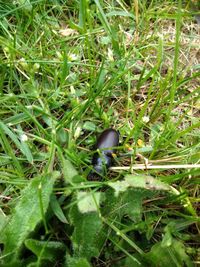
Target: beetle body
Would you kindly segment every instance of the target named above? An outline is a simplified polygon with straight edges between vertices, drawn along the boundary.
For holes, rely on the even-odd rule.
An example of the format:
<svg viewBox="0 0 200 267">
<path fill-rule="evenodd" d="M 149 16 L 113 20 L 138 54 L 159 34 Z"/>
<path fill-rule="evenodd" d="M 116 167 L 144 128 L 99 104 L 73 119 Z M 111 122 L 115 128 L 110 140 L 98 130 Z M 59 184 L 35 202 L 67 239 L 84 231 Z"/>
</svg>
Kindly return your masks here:
<svg viewBox="0 0 200 267">
<path fill-rule="evenodd" d="M 105 173 L 106 169 L 110 167 L 112 164 L 113 154 L 115 150 L 114 147 L 117 147 L 119 143 L 119 133 L 115 130 L 111 128 L 107 129 L 102 132 L 97 140 L 97 142 L 95 148 L 99 150 L 94 155 L 92 160 L 92 164 L 95 171 L 96 172 L 92 171 L 89 175 L 89 178 L 91 178 L 91 180 L 96 176 L 95 173 L 98 175 L 98 174 L 102 175 Z"/>
</svg>

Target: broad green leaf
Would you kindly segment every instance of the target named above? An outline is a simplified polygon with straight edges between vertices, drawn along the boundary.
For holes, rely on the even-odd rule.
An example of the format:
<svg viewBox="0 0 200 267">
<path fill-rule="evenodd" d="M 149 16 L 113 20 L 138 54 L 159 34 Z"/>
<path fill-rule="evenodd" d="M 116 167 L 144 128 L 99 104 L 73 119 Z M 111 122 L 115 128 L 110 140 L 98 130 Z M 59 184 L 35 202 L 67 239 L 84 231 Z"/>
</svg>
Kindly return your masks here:
<svg viewBox="0 0 200 267">
<path fill-rule="evenodd" d="M 67 261 L 65 266 L 68 267 L 91 267 L 91 266 L 87 260 L 86 258 L 76 258 L 78 257 L 74 258 L 71 257 L 67 258 Z"/>
<path fill-rule="evenodd" d="M 192 267 L 194 266 L 188 255 L 186 254 L 184 244 L 179 241 L 175 239 L 173 239 L 170 246 L 167 243 L 167 246 L 163 247 L 162 241 L 156 244 L 152 247 L 150 252 L 146 254 L 146 258 L 151 264 L 151 266 L 166 267 L 170 267 L 168 266 L 175 267 L 179 267 L 183 266 Z"/>
<path fill-rule="evenodd" d="M 106 198 L 104 202 L 106 204 L 102 210 L 102 215 L 105 217 L 114 218 L 120 220 L 125 215 L 130 217 L 133 221 L 137 222 L 141 220 L 142 208 L 142 200 L 153 195 L 154 193 L 150 191 L 144 190 L 137 190 L 132 188 L 128 188 L 126 191 L 122 192 L 116 197 L 115 191 L 114 193 L 113 190 L 108 190 L 105 194 L 105 198 Z"/>
<path fill-rule="evenodd" d="M 66 183 L 70 183 L 70 184 L 74 182 L 72 180 L 74 176 L 78 175 L 78 173 L 72 164 L 69 160 L 65 159 L 63 162 L 63 171 L 64 179 Z"/>
<path fill-rule="evenodd" d="M 38 177 L 33 178 L 25 189 L 21 193 L 21 198 L 16 206 L 14 210 L 11 218 L 9 222 L 5 227 L 2 234 L 3 239 L 4 247 L 3 255 L 9 254 L 5 258 L 5 262 L 11 262 L 16 259 L 20 251 L 22 245 L 28 235 L 34 230 L 36 226 L 43 218 L 43 214 L 47 209 L 49 204 L 50 198 L 55 180 L 59 177 L 59 172 L 55 171 L 53 173 Z M 40 188 L 41 194 L 41 200 L 38 193 Z M 40 208 L 42 203 L 42 209 Z"/>
<path fill-rule="evenodd" d="M 143 192 L 136 191 L 132 189 L 130 189 L 125 192 L 124 192 L 122 196 L 123 206 L 121 209 L 121 216 L 128 215 L 133 221 L 137 222 L 141 220 L 142 214 L 142 200 L 148 196 L 148 192 L 143 191 Z"/>
<path fill-rule="evenodd" d="M 72 256 L 80 258 L 81 257 L 86 258 L 89 260 L 93 257 L 97 257 L 99 254 L 102 246 L 105 240 L 105 235 L 103 229 L 103 225 L 98 213 L 96 212 L 83 213 L 83 214 L 79 212 L 78 208 L 75 204 L 71 209 L 69 214 L 69 218 L 71 223 L 74 227 L 74 231 L 71 238 L 73 247 L 74 255 Z"/>
<path fill-rule="evenodd" d="M 115 196 L 118 197 L 119 193 L 122 192 L 126 191 L 129 186 L 129 183 L 125 181 L 118 181 L 114 182 L 111 182 L 107 184 L 115 190 Z"/>
<path fill-rule="evenodd" d="M 127 266 L 128 267 L 128 266 L 135 267 L 141 267 L 142 265 L 138 263 L 138 262 L 133 260 L 132 258 L 128 257 L 127 258 L 126 256 L 125 261 L 123 266 Z"/>
<path fill-rule="evenodd" d="M 55 196 L 56 195 L 51 195 L 50 204 L 51 207 L 54 213 L 59 220 L 64 223 L 68 223 L 68 222 L 63 212 L 57 199 Z"/>
<path fill-rule="evenodd" d="M 83 124 L 83 129 L 90 131 L 95 131 L 96 130 L 96 126 L 93 122 L 87 121 Z"/>
<path fill-rule="evenodd" d="M 150 176 L 140 175 L 132 175 L 130 174 L 125 176 L 125 180 L 129 185 L 131 187 L 147 189 L 152 190 L 165 190 L 169 191 L 171 190 L 169 185 L 168 185 L 163 182 L 159 181 L 159 180 L 154 178 Z"/>
<path fill-rule="evenodd" d="M 46 259 L 53 262 L 54 261 L 60 257 L 65 253 L 66 249 L 65 245 L 63 243 L 54 241 L 42 241 L 31 239 L 27 239 L 25 242 L 25 246 L 30 250 L 37 256 L 39 260 Z"/>
<path fill-rule="evenodd" d="M 85 213 L 94 211 L 98 211 L 98 209 L 100 202 L 101 192 L 97 192 L 93 193 L 80 191 L 79 193 L 78 191 L 77 198 L 78 204 L 78 208 L 81 213 Z"/>
<path fill-rule="evenodd" d="M 169 186 L 163 182 L 159 181 L 159 180 L 154 178 L 150 176 L 140 175 L 132 175 L 130 174 L 125 176 L 124 180 L 120 181 L 112 182 L 110 182 L 107 184 L 115 190 L 115 194 L 116 198 L 118 196 L 120 192 L 124 192 L 128 189 L 126 188 L 137 188 L 151 190 L 164 190 L 171 191 L 170 186 Z"/>
</svg>

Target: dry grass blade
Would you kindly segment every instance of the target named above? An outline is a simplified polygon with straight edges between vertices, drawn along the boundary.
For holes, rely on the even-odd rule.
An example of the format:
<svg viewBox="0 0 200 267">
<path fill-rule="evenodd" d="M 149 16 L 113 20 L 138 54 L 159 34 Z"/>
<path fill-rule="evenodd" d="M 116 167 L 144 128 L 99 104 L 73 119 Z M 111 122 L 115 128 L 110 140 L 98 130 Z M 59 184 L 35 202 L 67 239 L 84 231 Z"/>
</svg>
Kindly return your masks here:
<svg viewBox="0 0 200 267">
<path fill-rule="evenodd" d="M 159 165 L 141 164 L 137 164 L 130 166 L 112 167 L 109 169 L 113 171 L 126 170 L 138 170 L 155 169 L 165 169 L 163 170 L 170 169 L 187 169 L 200 168 L 200 164 L 175 164 L 167 165 L 169 164 L 163 165 Z"/>
</svg>

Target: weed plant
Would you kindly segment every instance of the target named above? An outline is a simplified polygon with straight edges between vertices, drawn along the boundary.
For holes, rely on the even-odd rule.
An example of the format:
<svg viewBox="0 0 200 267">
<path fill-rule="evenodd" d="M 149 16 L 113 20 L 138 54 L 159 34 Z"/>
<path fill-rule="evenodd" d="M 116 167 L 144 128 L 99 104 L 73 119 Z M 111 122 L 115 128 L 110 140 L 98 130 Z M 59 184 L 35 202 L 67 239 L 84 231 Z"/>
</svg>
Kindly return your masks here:
<svg viewBox="0 0 200 267">
<path fill-rule="evenodd" d="M 0 2 L 0 190 L 0 266 L 23 266 L 110 267 L 136 266 L 169 267 L 198 266 L 200 262 L 199 174 L 200 146 L 199 116 L 200 112 L 200 26 L 195 18 L 198 14 L 198 1 L 165 1 L 93 0 L 68 1 L 58 0 L 10 0 Z M 100 132 L 109 127 L 115 128 L 120 134 L 120 144 L 116 152 L 114 165 L 118 167 L 109 171 L 98 181 L 88 181 L 87 176 L 92 168 L 91 159 L 94 153 L 93 147 Z M 138 163 L 147 166 L 139 170 L 133 169 Z M 151 165 L 163 165 L 160 169 L 147 169 Z M 187 168 L 175 167 L 186 164 Z"/>
</svg>

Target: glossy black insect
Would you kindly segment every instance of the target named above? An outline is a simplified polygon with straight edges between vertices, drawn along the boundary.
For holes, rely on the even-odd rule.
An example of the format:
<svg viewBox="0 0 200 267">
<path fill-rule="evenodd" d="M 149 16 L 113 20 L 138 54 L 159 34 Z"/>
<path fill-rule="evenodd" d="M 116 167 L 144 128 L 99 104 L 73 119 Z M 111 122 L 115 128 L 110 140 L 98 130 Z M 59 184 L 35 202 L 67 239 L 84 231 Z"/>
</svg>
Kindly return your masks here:
<svg viewBox="0 0 200 267">
<path fill-rule="evenodd" d="M 89 176 L 88 177 L 89 180 L 96 180 L 98 175 L 98 174 L 103 175 L 105 172 L 107 168 L 109 168 L 112 164 L 113 154 L 115 150 L 114 147 L 117 147 L 119 143 L 119 133 L 115 130 L 111 128 L 103 131 L 100 135 L 98 139 L 95 148 L 96 149 L 100 150 L 99 151 L 95 153 L 92 160 L 92 164 L 95 171 L 90 172 Z"/>
</svg>

